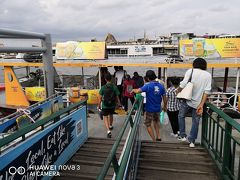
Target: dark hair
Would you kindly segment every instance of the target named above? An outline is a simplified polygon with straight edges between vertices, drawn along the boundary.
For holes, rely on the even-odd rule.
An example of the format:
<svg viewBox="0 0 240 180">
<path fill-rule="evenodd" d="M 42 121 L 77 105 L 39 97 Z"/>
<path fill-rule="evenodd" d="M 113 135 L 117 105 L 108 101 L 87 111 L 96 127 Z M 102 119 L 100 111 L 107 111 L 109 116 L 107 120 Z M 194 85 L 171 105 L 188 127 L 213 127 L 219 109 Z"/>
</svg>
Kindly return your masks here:
<svg viewBox="0 0 240 180">
<path fill-rule="evenodd" d="M 109 81 L 107 82 L 111 81 L 112 77 L 113 76 L 109 73 L 106 73 L 104 77 L 106 81 Z"/>
<path fill-rule="evenodd" d="M 180 83 L 180 79 L 179 78 L 175 76 L 176 77 L 172 77 L 171 80 L 172 85 L 178 86 Z"/>
<path fill-rule="evenodd" d="M 131 78 L 129 74 L 126 74 L 125 78 L 127 79 L 125 80 L 130 80 Z"/>
<path fill-rule="evenodd" d="M 150 70 L 149 69 L 146 73 L 146 77 L 151 81 L 155 80 L 157 77 L 154 71 Z"/>
<path fill-rule="evenodd" d="M 193 68 L 197 68 L 202 70 L 206 70 L 207 68 L 207 63 L 205 59 L 201 58 L 196 58 L 193 62 Z"/>
<path fill-rule="evenodd" d="M 134 72 L 133 74 L 134 76 L 138 76 L 139 75 L 138 72 Z"/>
<path fill-rule="evenodd" d="M 114 66 L 114 70 L 116 71 L 120 68 L 118 66 Z"/>
<path fill-rule="evenodd" d="M 119 70 L 123 70 L 123 66 L 119 66 L 118 68 Z"/>
<path fill-rule="evenodd" d="M 100 68 L 102 73 L 103 71 L 104 73 L 108 72 L 108 68 L 106 67 L 102 67 Z"/>
<path fill-rule="evenodd" d="M 145 76 L 144 75 L 144 80 L 145 82 L 149 82 L 149 79 Z"/>
</svg>

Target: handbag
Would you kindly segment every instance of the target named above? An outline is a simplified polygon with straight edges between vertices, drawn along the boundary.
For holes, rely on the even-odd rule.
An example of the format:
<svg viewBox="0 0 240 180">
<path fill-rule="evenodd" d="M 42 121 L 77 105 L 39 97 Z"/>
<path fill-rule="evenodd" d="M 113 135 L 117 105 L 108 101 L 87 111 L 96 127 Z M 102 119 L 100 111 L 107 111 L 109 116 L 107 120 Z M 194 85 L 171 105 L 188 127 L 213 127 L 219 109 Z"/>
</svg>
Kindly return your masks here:
<svg viewBox="0 0 240 180">
<path fill-rule="evenodd" d="M 192 80 L 193 68 L 189 79 L 187 84 L 182 90 L 182 91 L 177 94 L 177 98 L 189 100 L 191 100 L 192 96 L 193 84 L 191 81 Z"/>
</svg>

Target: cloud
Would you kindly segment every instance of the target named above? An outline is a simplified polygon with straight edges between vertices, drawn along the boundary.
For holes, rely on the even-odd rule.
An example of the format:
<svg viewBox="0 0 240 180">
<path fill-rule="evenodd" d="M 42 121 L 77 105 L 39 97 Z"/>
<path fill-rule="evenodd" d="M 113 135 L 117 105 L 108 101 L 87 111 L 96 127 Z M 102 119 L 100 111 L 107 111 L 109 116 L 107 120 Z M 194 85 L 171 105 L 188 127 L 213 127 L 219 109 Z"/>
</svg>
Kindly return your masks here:
<svg viewBox="0 0 240 180">
<path fill-rule="evenodd" d="M 77 40 L 84 40 L 88 41 L 92 38 L 96 38 L 99 40 L 104 40 L 105 36 L 108 32 L 112 33 L 119 40 L 127 40 L 134 37 L 138 38 L 142 36 L 145 29 L 149 38 L 153 38 L 159 35 L 166 35 L 172 32 L 192 32 L 200 34 L 209 33 L 219 34 L 221 33 L 240 34 L 240 24 L 238 23 L 240 16 L 240 12 L 238 8 L 240 4 L 239 0 L 232 0 L 231 3 L 220 0 L 214 0 L 210 1 L 206 0 L 199 1 L 185 0 L 150 0 L 146 1 L 140 0 L 133 0 L 129 1 L 125 0 L 90 0 L 92 1 L 78 0 L 73 1 L 65 0 L 38 0 L 34 1 L 28 0 L 15 1 L 11 0 L 2 0 L 0 8 L 0 17 L 1 27 L 5 28 L 46 33 L 50 33 L 54 41 Z"/>
</svg>

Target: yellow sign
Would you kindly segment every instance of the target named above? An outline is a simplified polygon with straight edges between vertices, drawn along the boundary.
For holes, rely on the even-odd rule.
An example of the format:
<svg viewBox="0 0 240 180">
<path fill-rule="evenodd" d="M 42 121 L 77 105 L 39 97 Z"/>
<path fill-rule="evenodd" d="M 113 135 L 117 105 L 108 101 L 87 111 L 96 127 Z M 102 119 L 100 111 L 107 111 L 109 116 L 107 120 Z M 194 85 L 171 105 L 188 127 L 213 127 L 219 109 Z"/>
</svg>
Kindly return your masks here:
<svg viewBox="0 0 240 180">
<path fill-rule="evenodd" d="M 105 59 L 105 55 L 106 47 L 105 42 L 82 42 L 68 41 L 70 42 L 58 43 L 56 45 L 56 55 L 57 59 L 77 59 L 96 60 Z"/>
<path fill-rule="evenodd" d="M 188 57 L 186 56 L 195 57 L 216 58 L 236 58 L 240 57 L 240 38 L 223 38 L 209 39 L 199 38 L 195 38 L 191 40 L 181 40 L 180 43 L 180 54 L 183 56 Z"/>
<path fill-rule="evenodd" d="M 46 99 L 46 92 L 44 87 L 26 87 L 25 90 L 26 96 L 29 101 L 35 101 L 37 102 L 42 101 Z"/>
</svg>

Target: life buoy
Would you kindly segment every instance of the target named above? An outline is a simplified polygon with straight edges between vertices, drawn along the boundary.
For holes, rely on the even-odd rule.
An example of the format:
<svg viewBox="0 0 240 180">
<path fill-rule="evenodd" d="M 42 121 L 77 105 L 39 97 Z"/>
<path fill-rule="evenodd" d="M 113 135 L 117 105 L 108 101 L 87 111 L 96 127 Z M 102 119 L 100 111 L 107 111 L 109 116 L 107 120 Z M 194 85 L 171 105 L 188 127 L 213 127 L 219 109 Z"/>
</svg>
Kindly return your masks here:
<svg viewBox="0 0 240 180">
<path fill-rule="evenodd" d="M 209 102 L 216 106 L 221 108 L 222 107 L 227 104 L 228 104 L 228 99 L 226 95 L 221 93 L 216 93 L 218 94 L 211 94 L 208 98 Z"/>
</svg>

